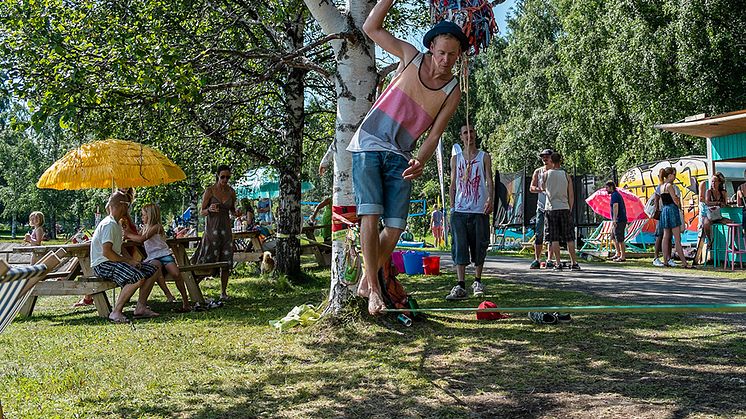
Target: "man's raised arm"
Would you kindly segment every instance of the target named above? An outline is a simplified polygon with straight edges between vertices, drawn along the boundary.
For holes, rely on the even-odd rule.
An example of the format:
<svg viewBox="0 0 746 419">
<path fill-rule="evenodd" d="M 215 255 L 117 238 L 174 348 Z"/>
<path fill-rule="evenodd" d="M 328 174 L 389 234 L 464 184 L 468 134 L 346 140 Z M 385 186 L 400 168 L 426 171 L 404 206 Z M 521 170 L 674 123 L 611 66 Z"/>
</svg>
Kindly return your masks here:
<svg viewBox="0 0 746 419">
<path fill-rule="evenodd" d="M 363 25 L 363 30 L 376 44 L 389 53 L 396 56 L 403 62 L 408 63 L 418 52 L 414 46 L 407 42 L 397 38 L 383 28 L 383 22 L 385 17 L 393 4 L 393 0 L 380 0 L 373 8 Z"/>
</svg>

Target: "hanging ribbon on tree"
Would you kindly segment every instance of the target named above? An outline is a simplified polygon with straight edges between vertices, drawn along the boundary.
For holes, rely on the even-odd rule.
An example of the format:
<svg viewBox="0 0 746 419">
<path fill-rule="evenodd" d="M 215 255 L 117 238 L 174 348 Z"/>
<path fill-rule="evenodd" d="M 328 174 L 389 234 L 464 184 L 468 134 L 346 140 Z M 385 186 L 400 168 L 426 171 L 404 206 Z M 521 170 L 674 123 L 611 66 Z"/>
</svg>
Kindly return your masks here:
<svg viewBox="0 0 746 419">
<path fill-rule="evenodd" d="M 505 0 L 497 0 L 492 2 L 485 0 L 430 0 L 430 10 L 432 19 L 435 23 L 446 20 L 456 23 L 461 27 L 469 42 L 470 51 L 465 51 L 470 54 L 477 55 L 488 46 L 498 30 L 492 7 L 503 2 Z"/>
</svg>

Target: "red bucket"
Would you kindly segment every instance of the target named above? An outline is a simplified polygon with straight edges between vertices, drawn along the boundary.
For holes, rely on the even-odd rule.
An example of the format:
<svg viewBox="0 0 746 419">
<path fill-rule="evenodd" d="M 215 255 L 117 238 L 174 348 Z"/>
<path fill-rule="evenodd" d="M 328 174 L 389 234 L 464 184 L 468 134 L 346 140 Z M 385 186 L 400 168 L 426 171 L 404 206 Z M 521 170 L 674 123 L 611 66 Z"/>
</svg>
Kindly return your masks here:
<svg viewBox="0 0 746 419">
<path fill-rule="evenodd" d="M 425 275 L 440 275 L 440 256 L 428 256 L 423 258 L 423 269 Z"/>
</svg>

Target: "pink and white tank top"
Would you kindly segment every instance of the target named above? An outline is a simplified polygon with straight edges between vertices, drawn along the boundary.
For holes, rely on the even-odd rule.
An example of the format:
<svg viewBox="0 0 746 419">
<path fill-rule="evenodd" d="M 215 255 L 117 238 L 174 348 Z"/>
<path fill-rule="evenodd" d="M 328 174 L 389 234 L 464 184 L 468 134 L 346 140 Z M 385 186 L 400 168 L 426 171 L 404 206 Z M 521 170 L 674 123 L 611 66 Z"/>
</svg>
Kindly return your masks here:
<svg viewBox="0 0 746 419">
<path fill-rule="evenodd" d="M 484 152 L 480 150 L 473 159 L 467 160 L 464 157 L 463 152 L 456 154 L 456 183 L 454 211 L 464 213 L 476 213 L 483 214 L 487 197 L 487 191 L 484 166 Z"/>
<path fill-rule="evenodd" d="M 391 151 L 410 159 L 419 137 L 431 127 L 448 97 L 458 85 L 458 79 L 454 77 L 440 89 L 432 89 L 424 85 L 421 80 L 419 71 L 425 54 L 419 53 L 392 81 L 376 101 L 353 136 L 347 150 L 351 152 L 376 151 Z"/>
</svg>

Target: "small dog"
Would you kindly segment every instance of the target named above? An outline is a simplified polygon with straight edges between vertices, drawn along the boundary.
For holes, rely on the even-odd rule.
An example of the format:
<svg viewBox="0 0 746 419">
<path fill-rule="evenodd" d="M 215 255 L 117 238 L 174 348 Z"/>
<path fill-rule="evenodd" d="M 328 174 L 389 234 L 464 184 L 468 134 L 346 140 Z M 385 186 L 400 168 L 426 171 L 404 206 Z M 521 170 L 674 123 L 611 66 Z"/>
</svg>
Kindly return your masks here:
<svg viewBox="0 0 746 419">
<path fill-rule="evenodd" d="M 262 275 L 268 274 L 266 275 L 272 274 L 275 268 L 275 261 L 272 255 L 269 251 L 264 251 L 262 259 L 260 266 L 260 271 Z"/>
</svg>

